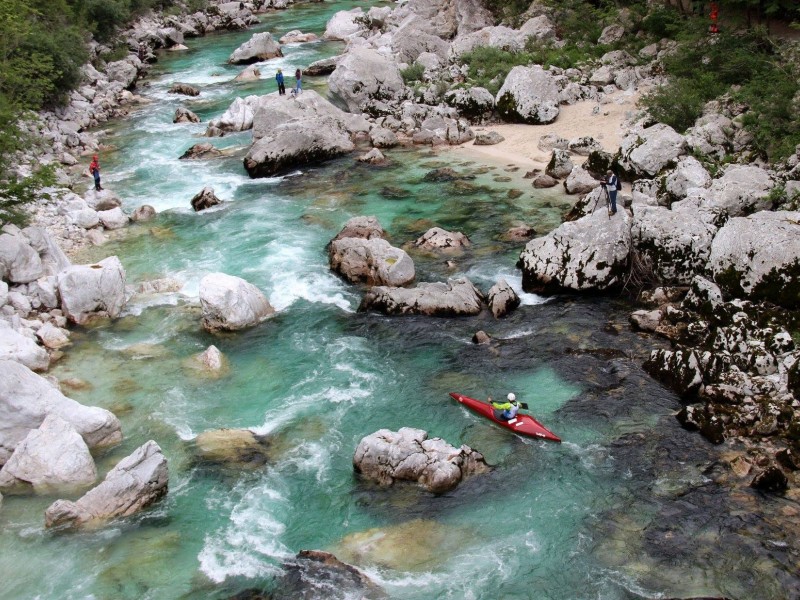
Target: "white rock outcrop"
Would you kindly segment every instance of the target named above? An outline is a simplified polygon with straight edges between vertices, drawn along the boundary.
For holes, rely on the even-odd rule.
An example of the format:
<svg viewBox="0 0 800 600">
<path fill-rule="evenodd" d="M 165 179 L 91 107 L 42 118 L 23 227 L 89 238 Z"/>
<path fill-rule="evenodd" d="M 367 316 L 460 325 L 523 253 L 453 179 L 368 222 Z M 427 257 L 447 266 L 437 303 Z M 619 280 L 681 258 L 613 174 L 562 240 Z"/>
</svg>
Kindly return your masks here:
<svg viewBox="0 0 800 600">
<path fill-rule="evenodd" d="M 358 113 L 367 108 L 370 102 L 392 102 L 401 99 L 405 92 L 405 86 L 397 64 L 393 60 L 371 48 L 357 47 L 348 52 L 338 64 L 328 81 L 331 98 L 349 112 Z"/>
<path fill-rule="evenodd" d="M 530 124 L 545 124 L 550 123 L 556 119 L 559 113 L 559 89 L 555 79 L 549 71 L 543 70 L 541 66 L 535 65 L 530 67 L 516 66 L 510 71 L 496 97 L 495 102 L 497 110 L 503 119 L 507 121 Z"/>
<path fill-rule="evenodd" d="M 141 511 L 166 495 L 168 487 L 168 468 L 166 459 L 157 443 L 150 440 L 116 465 L 106 476 L 103 482 L 74 502 L 66 500 L 57 500 L 45 512 L 45 527 L 67 527 L 74 528 L 89 524 L 96 524 L 115 518 L 126 517 Z"/>
<path fill-rule="evenodd" d="M 55 414 L 49 414 L 37 429 L 30 430 L 28 434 L 17 446 L 14 452 L 0 471 L 0 489 L 5 493 L 27 493 L 31 491 L 38 494 L 50 494 L 60 492 L 71 492 L 95 483 L 97 473 L 93 458 L 84 440 L 71 424 Z"/>
<path fill-rule="evenodd" d="M 71 266 L 58 274 L 57 281 L 58 293 L 61 299 L 61 306 L 64 313 L 70 320 L 78 324 L 85 324 L 92 316 L 107 316 L 116 319 L 126 304 L 126 279 L 124 267 L 116 256 L 111 256 L 95 264 Z"/>
<path fill-rule="evenodd" d="M 37 344 L 35 340 L 14 329 L 7 321 L 0 319 L 0 360 L 13 360 L 34 371 L 43 371 L 49 369 L 50 358 L 46 350 Z"/>
<path fill-rule="evenodd" d="M 394 247 L 384 239 L 377 237 L 370 239 L 355 237 L 345 237 L 332 241 L 329 250 L 330 269 L 341 275 L 351 283 L 364 283 L 368 285 L 402 286 L 411 283 L 415 277 L 415 269 L 413 261 L 404 250 Z"/>
<path fill-rule="evenodd" d="M 38 429 L 48 415 L 55 414 L 71 424 L 83 438 L 89 448 L 103 448 L 118 444 L 122 439 L 120 421 L 110 412 L 101 408 L 85 406 L 65 396 L 48 381 L 21 364 L 13 361 L 0 359 L 0 443 L 0 464 L 4 464 L 19 444 L 31 430 Z"/>
<path fill-rule="evenodd" d="M 280 46 L 273 38 L 272 34 L 268 32 L 261 32 L 253 35 L 250 39 L 234 51 L 229 57 L 228 62 L 232 64 L 250 64 L 256 62 L 268 60 L 272 58 L 283 56 Z"/>
<path fill-rule="evenodd" d="M 204 328 L 210 331 L 224 330 L 229 331 L 235 331 L 256 325 L 271 316 L 275 311 L 261 291 L 253 285 L 241 278 L 221 273 L 213 273 L 203 277 L 200 283 L 200 300 L 202 311 L 202 323 Z"/>
</svg>

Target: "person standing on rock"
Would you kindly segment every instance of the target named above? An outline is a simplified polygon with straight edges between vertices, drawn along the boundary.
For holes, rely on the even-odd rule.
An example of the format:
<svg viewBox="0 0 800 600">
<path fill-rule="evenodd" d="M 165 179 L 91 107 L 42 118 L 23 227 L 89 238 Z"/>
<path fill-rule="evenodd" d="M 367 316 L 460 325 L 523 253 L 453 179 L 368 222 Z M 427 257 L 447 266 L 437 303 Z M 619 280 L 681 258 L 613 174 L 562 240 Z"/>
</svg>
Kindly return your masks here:
<svg viewBox="0 0 800 600">
<path fill-rule="evenodd" d="M 302 91 L 302 73 L 300 69 L 298 68 L 295 73 L 296 82 L 295 91 L 295 95 L 299 95 Z"/>
<path fill-rule="evenodd" d="M 94 155 L 89 167 L 89 171 L 94 179 L 95 187 L 95 191 L 101 191 L 102 189 L 100 181 L 100 169 L 99 165 L 98 156 Z"/>
<path fill-rule="evenodd" d="M 610 215 L 614 215 L 617 211 L 616 202 L 617 193 L 619 186 L 619 178 L 610 170 L 608 170 L 606 175 L 605 182 L 606 189 L 608 193 L 611 207 L 610 211 Z"/>
<path fill-rule="evenodd" d="M 278 87 L 279 95 L 285 95 L 285 90 L 284 77 L 281 69 L 278 69 L 275 77 Z"/>
</svg>

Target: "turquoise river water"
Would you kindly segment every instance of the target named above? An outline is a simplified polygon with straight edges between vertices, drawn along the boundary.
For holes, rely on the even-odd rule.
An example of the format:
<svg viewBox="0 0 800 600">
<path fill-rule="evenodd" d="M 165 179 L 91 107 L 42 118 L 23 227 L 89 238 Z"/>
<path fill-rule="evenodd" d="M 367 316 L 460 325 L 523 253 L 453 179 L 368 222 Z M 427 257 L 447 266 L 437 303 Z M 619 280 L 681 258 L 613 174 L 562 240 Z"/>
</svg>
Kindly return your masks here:
<svg viewBox="0 0 800 600">
<path fill-rule="evenodd" d="M 165 54 L 138 91 L 151 102 L 103 130 L 104 185 L 118 193 L 129 210 L 146 203 L 160 211 L 156 221 L 131 228 L 129 237 L 86 253 L 86 262 L 116 253 L 126 268 L 129 283 L 170 276 L 184 284 L 180 293 L 134 297 L 120 320 L 73 332 L 73 346 L 51 372 L 61 379 L 80 378 L 89 385 L 65 392 L 81 402 L 110 408 L 122 419 L 125 443 L 97 459 L 101 474 L 149 438 L 159 442 L 169 460 L 170 486 L 168 497 L 142 515 L 96 530 L 70 534 L 47 532 L 42 514 L 53 498 L 6 497 L 0 514 L 0 598 L 107 599 L 225 598 L 247 588 L 271 589 L 284 561 L 304 549 L 326 549 L 360 567 L 395 599 L 589 598 L 606 600 L 701 595 L 771 598 L 790 597 L 791 561 L 762 552 L 749 534 L 732 534 L 733 528 L 762 527 L 736 516 L 723 494 L 705 492 L 715 449 L 674 423 L 679 400 L 641 373 L 642 360 L 657 341 L 641 339 L 627 327 L 628 305 L 613 300 L 523 297 L 523 307 L 499 322 L 488 316 L 461 319 L 391 318 L 356 311 L 363 291 L 330 273 L 324 247 L 350 216 L 377 215 L 396 246 L 412 240 L 434 225 L 467 233 L 474 245 L 450 267 L 443 258 L 414 254 L 420 282 L 464 274 L 485 291 L 502 275 L 521 292 L 515 261 L 523 245 L 502 240 L 506 229 L 524 221 L 544 233 L 557 225 L 570 200 L 555 192 L 536 192 L 515 168 L 422 149 L 389 151 L 390 167 L 366 168 L 351 156 L 280 178 L 249 180 L 241 164 L 250 132 L 210 140 L 231 155 L 201 162 L 177 159 L 202 134 L 206 125 L 172 124 L 173 111 L 183 104 L 207 120 L 223 112 L 235 96 L 274 92 L 274 68 L 286 72 L 341 51 L 341 43 L 324 42 L 284 47 L 285 56 L 262 65 L 262 82 L 238 86 L 230 81 L 240 68 L 225 65 L 228 54 L 256 31 L 270 30 L 276 38 L 292 29 L 321 33 L 333 12 L 366 3 L 351 0 L 305 4 L 266 15 L 254 30 L 189 39 L 190 52 Z M 484 453 L 495 470 L 439 497 L 402 484 L 382 491 L 354 476 L 351 456 L 361 438 L 379 428 L 419 427 L 456 445 L 468 444 Z M 198 280 L 215 270 L 243 277 L 263 290 L 279 313 L 260 326 L 237 334 L 211 335 L 199 327 Z M 274 436 L 275 455 L 268 465 L 247 471 L 204 464 L 194 459 L 192 439 L 202 431 L 220 428 L 248 428 Z M 559 445 L 517 438 L 474 416 L 448 398 L 451 390 L 482 398 L 512 391 L 529 404 L 536 416 L 565 440 Z M 187 359 L 213 343 L 229 358 L 230 374 L 217 380 L 201 377 L 187 365 Z M 476 177 L 465 183 L 426 183 L 421 179 L 429 169 L 446 165 Z M 226 202 L 212 211 L 193 213 L 189 199 L 207 184 Z M 176 80 L 202 88 L 196 99 L 166 94 Z M 471 336 L 482 328 L 496 339 L 490 347 L 472 345 Z M 305 85 L 325 94 L 325 79 L 312 79 Z"/>
</svg>

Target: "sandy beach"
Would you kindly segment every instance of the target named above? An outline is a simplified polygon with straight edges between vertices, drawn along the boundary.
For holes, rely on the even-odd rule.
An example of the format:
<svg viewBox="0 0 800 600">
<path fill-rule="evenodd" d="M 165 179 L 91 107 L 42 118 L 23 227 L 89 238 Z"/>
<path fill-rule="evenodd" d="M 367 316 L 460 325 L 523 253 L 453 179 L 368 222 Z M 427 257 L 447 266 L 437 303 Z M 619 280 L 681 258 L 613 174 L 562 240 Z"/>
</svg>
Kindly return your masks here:
<svg viewBox="0 0 800 600">
<path fill-rule="evenodd" d="M 607 152 L 616 152 L 619 146 L 623 129 L 622 125 L 633 117 L 637 110 L 636 105 L 640 94 L 636 92 L 620 92 L 607 97 L 606 103 L 601 104 L 595 101 L 582 101 L 572 105 L 562 105 L 558 117 L 553 123 L 546 125 L 504 124 L 473 128 L 477 131 L 496 131 L 505 138 L 503 142 L 489 146 L 476 146 L 473 142 L 452 148 L 451 152 L 468 154 L 473 157 L 479 156 L 515 164 L 528 169 L 544 169 L 550 158 L 550 151 L 543 151 L 538 148 L 539 139 L 544 135 L 554 133 L 568 140 L 584 136 L 594 137 Z M 573 156 L 572 161 L 580 163 L 585 157 Z"/>
</svg>

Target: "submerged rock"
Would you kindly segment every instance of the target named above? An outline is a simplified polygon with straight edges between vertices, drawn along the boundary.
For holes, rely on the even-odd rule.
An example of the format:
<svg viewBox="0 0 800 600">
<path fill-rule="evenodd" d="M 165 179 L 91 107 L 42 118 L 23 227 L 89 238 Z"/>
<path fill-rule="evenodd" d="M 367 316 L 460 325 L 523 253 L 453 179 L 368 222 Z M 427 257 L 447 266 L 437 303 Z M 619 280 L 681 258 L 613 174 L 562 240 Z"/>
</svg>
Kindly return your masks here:
<svg viewBox="0 0 800 600">
<path fill-rule="evenodd" d="M 179 107 L 175 112 L 173 120 L 173 123 L 197 123 L 201 122 L 200 117 L 190 110 L 183 107 Z"/>
<path fill-rule="evenodd" d="M 420 249 L 435 252 L 443 251 L 446 252 L 460 252 L 471 245 L 468 237 L 460 232 L 453 232 L 447 231 L 439 227 L 433 227 L 413 242 L 413 246 Z"/>
<path fill-rule="evenodd" d="M 184 83 L 175 83 L 170 89 L 167 93 L 173 94 L 177 94 L 191 96 L 197 96 L 200 94 L 200 90 L 188 84 Z"/>
<path fill-rule="evenodd" d="M 355 452 L 353 459 L 354 469 L 365 478 L 385 486 L 390 486 L 397 480 L 413 481 L 432 493 L 445 493 L 455 488 L 464 478 L 490 471 L 482 455 L 467 446 L 456 448 L 439 438 L 429 439 L 426 431 L 402 427 L 398 432 L 382 429 L 362 439 Z"/>
<path fill-rule="evenodd" d="M 367 239 L 355 237 L 344 237 L 331 242 L 329 250 L 329 262 L 331 270 L 340 274 L 351 283 L 364 283 L 371 285 L 403 286 L 413 281 L 415 277 L 415 269 L 413 261 L 404 250 L 394 247 L 384 239 L 377 237 Z"/>
<path fill-rule="evenodd" d="M 270 600 L 317 600 L 321 598 L 328 600 L 345 600 L 351 598 L 357 598 L 365 600 L 380 600 L 387 599 L 388 595 L 366 575 L 351 565 L 342 562 L 332 554 L 317 550 L 302 550 L 295 558 L 283 564 L 285 574 L 276 581 L 276 592 L 271 594 Z"/>
<path fill-rule="evenodd" d="M 148 507 L 167 493 L 168 479 L 167 461 L 157 443 L 150 440 L 116 465 L 106 476 L 102 483 L 74 502 L 66 500 L 57 500 L 45 511 L 45 526 L 49 528 L 62 526 L 74 528 L 90 524 L 96 524 L 115 518 L 130 516 Z"/>
<path fill-rule="evenodd" d="M 200 143 L 192 145 L 179 159 L 196 159 L 217 157 L 222 156 L 222 152 L 210 143 Z"/>
<path fill-rule="evenodd" d="M 360 311 L 374 310 L 390 315 L 415 314 L 444 317 L 473 316 L 481 312 L 483 305 L 483 297 L 479 290 L 466 278 L 450 279 L 447 283 L 420 283 L 416 288 L 407 288 L 376 286 L 370 289 L 365 295 L 359 307 Z"/>
<path fill-rule="evenodd" d="M 209 331 L 235 331 L 256 325 L 271 316 L 275 311 L 260 290 L 248 282 L 240 278 L 221 273 L 214 273 L 204 276 L 200 283 L 200 290 L 199 294 L 202 311 L 202 326 Z"/>
<path fill-rule="evenodd" d="M 267 437 L 259 435 L 248 429 L 221 429 L 207 431 L 199 434 L 194 440 L 195 454 L 199 460 L 230 467 L 253 469 L 261 466 L 268 462 L 269 458 L 270 444 Z"/>
<path fill-rule="evenodd" d="M 199 212 L 222 203 L 222 201 L 216 196 L 212 187 L 207 186 L 192 198 L 190 202 L 192 207 L 195 212 Z"/>
<path fill-rule="evenodd" d="M 227 358 L 216 346 L 211 345 L 204 351 L 191 357 L 186 363 L 187 367 L 194 372 L 206 377 L 216 379 L 226 376 L 230 370 L 230 366 Z"/>
</svg>

